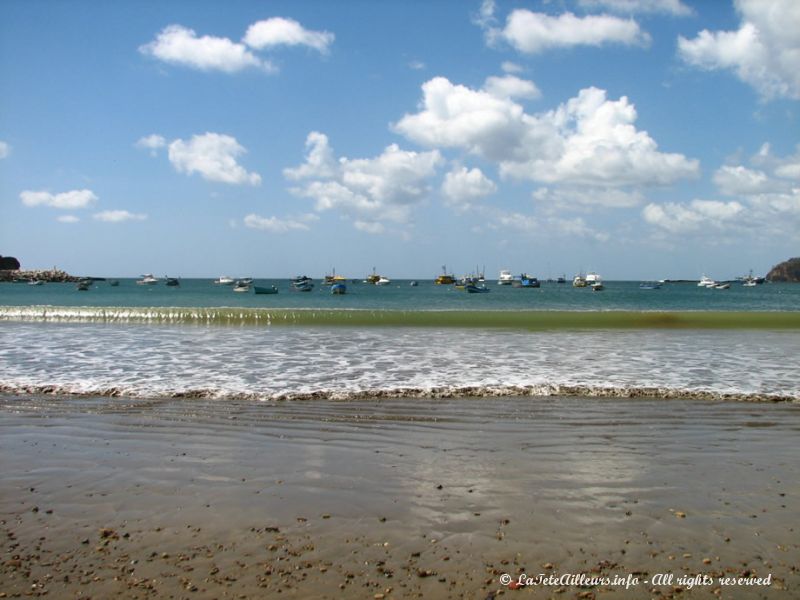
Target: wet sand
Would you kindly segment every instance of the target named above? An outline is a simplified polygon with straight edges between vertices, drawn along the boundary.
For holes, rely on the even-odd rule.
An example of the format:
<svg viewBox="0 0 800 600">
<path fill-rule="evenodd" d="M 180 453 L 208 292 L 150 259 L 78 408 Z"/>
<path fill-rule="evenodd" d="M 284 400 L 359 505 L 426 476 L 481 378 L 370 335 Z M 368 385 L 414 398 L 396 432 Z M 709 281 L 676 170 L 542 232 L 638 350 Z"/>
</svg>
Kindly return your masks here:
<svg viewBox="0 0 800 600">
<path fill-rule="evenodd" d="M 487 598 L 499 595 L 530 598 L 791 598 L 800 596 L 800 494 L 800 405 L 641 399 L 549 398 L 384 399 L 379 401 L 226 402 L 203 400 L 142 400 L 6 396 L 0 399 L 0 597 L 107 598 Z M 501 582 L 507 572 L 511 577 L 580 574 L 638 579 L 637 585 L 530 585 L 514 590 Z M 769 585 L 719 585 L 720 576 L 769 577 Z M 686 576 L 708 575 L 714 583 L 688 589 Z M 673 575 L 672 584 L 653 580 L 657 574 Z"/>
</svg>

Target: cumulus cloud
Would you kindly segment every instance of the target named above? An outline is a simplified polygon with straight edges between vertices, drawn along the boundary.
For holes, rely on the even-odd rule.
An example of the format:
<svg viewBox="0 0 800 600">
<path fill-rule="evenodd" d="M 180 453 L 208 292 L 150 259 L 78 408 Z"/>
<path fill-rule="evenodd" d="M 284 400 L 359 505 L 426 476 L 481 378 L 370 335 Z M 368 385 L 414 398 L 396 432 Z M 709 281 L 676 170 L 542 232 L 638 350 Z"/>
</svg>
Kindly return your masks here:
<svg viewBox="0 0 800 600">
<path fill-rule="evenodd" d="M 318 51 L 323 54 L 328 53 L 329 49 L 335 38 L 334 34 L 326 31 L 314 31 L 306 29 L 298 22 L 289 18 L 276 17 L 263 20 L 250 25 L 243 39 L 244 43 L 253 48 L 258 49 L 270 48 L 282 45 L 295 46 L 299 45 L 308 47 Z"/>
<path fill-rule="evenodd" d="M 468 169 L 464 166 L 448 172 L 445 176 L 442 186 L 442 192 L 450 204 L 467 208 L 472 201 L 493 194 L 498 190 L 496 184 L 483 174 L 479 168 Z"/>
<path fill-rule="evenodd" d="M 701 31 L 694 39 L 678 38 L 678 54 L 688 64 L 705 70 L 730 69 L 744 82 L 752 86 L 764 100 L 782 97 L 800 100 L 800 37 L 797 33 L 800 29 L 800 4 L 794 0 L 736 0 L 735 5 L 741 19 L 740 28 L 734 31 Z"/>
<path fill-rule="evenodd" d="M 249 51 L 245 45 L 234 42 L 227 38 L 208 36 L 198 37 L 194 30 L 175 24 L 166 27 L 157 35 L 155 40 L 138 48 L 141 53 L 168 63 L 206 71 L 218 70 L 228 73 L 234 73 L 249 68 L 258 68 L 268 70 L 272 68 L 270 63 L 262 60 Z"/>
<path fill-rule="evenodd" d="M 9 144 L 3 141 L 0 141 L 0 159 L 3 159 L 9 156 L 11 151 L 11 148 Z"/>
<path fill-rule="evenodd" d="M 502 98 L 524 98 L 535 99 L 541 97 L 541 92 L 533 82 L 521 79 L 513 75 L 507 75 L 503 77 L 498 77 L 494 76 L 487 78 L 483 88 L 490 94 Z"/>
<path fill-rule="evenodd" d="M 687 16 L 693 13 L 692 9 L 681 2 L 681 0 L 579 0 L 579 5 L 588 9 L 594 9 L 599 8 L 622 14 L 651 13 L 663 13 L 678 16 Z"/>
<path fill-rule="evenodd" d="M 438 151 L 420 153 L 401 150 L 397 145 L 390 145 L 378 157 L 363 159 L 335 158 L 326 135 L 313 131 L 307 138 L 306 162 L 300 166 L 283 170 L 288 179 L 305 182 L 303 186 L 295 187 L 292 191 L 298 196 L 314 199 L 316 211 L 336 210 L 359 222 L 358 228 L 365 231 L 378 231 L 377 222 L 386 221 L 403 224 L 408 222 L 412 206 L 423 200 L 429 191 L 429 180 L 435 175 L 437 167 L 444 161 Z"/>
<path fill-rule="evenodd" d="M 139 221 L 147 219 L 147 214 L 133 213 L 126 210 L 107 210 L 96 213 L 92 215 L 93 219 L 104 222 L 115 223 L 130 221 Z"/>
<path fill-rule="evenodd" d="M 644 207 L 642 214 L 645 221 L 660 228 L 672 233 L 684 233 L 705 230 L 709 228 L 721 229 L 727 224 L 743 214 L 745 209 L 740 203 L 735 201 L 727 202 L 703 200 L 694 200 L 687 204 L 673 203 L 657 204 L 651 203 Z"/>
<path fill-rule="evenodd" d="M 60 209 L 77 209 L 86 208 L 99 199 L 91 190 L 83 189 L 54 194 L 46 191 L 23 191 L 20 195 L 23 204 L 30 207 L 37 206 L 47 206 Z"/>
<path fill-rule="evenodd" d="M 532 198 L 538 206 L 548 211 L 556 210 L 585 210 L 592 207 L 615 208 L 630 208 L 640 205 L 644 200 L 644 195 L 638 190 L 631 191 L 615 188 L 582 188 L 562 187 L 554 188 L 542 187 L 532 192 Z"/>
<path fill-rule="evenodd" d="M 606 187 L 619 187 L 629 185 L 661 185 L 699 175 L 699 163 L 680 154 L 660 152 L 656 143 L 646 132 L 637 130 L 635 124 L 637 117 L 635 108 L 624 96 L 615 101 L 607 99 L 605 90 L 588 88 L 554 110 L 536 114 L 526 114 L 522 106 L 507 97 L 498 97 L 485 89 L 477 90 L 454 84 L 440 76 L 422 84 L 423 98 L 419 113 L 406 115 L 394 125 L 394 130 L 412 140 L 428 147 L 461 149 L 499 164 L 501 175 L 551 184 L 558 183 Z"/>
<path fill-rule="evenodd" d="M 295 218 L 289 218 L 281 219 L 275 216 L 269 217 L 265 217 L 255 214 L 249 214 L 243 220 L 245 226 L 249 228 L 262 230 L 274 233 L 286 233 L 291 231 L 304 230 L 309 230 L 309 223 L 318 220 L 317 216 L 312 214 L 308 214 Z"/>
<path fill-rule="evenodd" d="M 66 223 L 70 224 L 79 222 L 80 220 L 77 216 L 73 215 L 62 215 L 55 219 L 59 222 Z"/>
<path fill-rule="evenodd" d="M 623 19 L 609 15 L 589 15 L 580 17 L 568 12 L 555 16 L 523 9 L 516 9 L 509 14 L 504 28 L 487 28 L 487 40 L 491 45 L 503 40 L 521 53 L 536 54 L 554 48 L 566 48 L 576 46 L 601 46 L 610 43 L 642 46 L 649 45 L 650 37 L 633 19 Z"/>
<path fill-rule="evenodd" d="M 740 166 L 723 166 L 714 173 L 713 181 L 724 195 L 749 195 L 789 190 L 789 182 L 782 182 L 769 177 L 765 172 Z"/>
<path fill-rule="evenodd" d="M 510 212 L 499 210 L 488 216 L 491 229 L 507 231 L 511 230 L 539 237 L 543 235 L 565 236 L 571 238 L 583 238 L 603 242 L 609 240 L 609 235 L 605 232 L 589 226 L 581 217 L 568 218 L 554 217 L 537 217 L 533 215 L 517 212 Z"/>
<path fill-rule="evenodd" d="M 135 147 L 142 149 L 148 149 L 151 156 L 156 156 L 158 150 L 166 146 L 166 140 L 162 135 L 152 134 L 151 135 L 142 137 L 136 142 Z"/>
<path fill-rule="evenodd" d="M 523 68 L 519 65 L 515 63 L 508 61 L 504 61 L 501 65 L 501 69 L 506 73 L 513 74 L 522 72 Z"/>
<path fill-rule="evenodd" d="M 206 180 L 236 185 L 248 184 L 256 186 L 261 184 L 261 175 L 249 172 L 237 163 L 237 158 L 246 153 L 246 149 L 233 137 L 228 135 L 210 132 L 200 135 L 195 135 L 189 140 L 177 139 L 168 144 L 168 156 L 176 171 L 190 175 L 197 172 Z"/>
</svg>

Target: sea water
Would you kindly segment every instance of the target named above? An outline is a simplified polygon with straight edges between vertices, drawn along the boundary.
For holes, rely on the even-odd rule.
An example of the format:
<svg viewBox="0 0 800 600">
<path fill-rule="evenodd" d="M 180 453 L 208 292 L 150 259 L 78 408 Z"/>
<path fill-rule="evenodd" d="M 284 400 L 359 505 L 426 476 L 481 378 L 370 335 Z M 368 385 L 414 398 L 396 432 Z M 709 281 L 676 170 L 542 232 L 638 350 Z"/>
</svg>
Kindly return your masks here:
<svg viewBox="0 0 800 600">
<path fill-rule="evenodd" d="M 333 296 L 318 284 L 312 293 L 289 292 L 288 281 L 264 281 L 257 284 L 279 285 L 279 295 L 242 294 L 204 280 L 183 280 L 180 287 L 141 286 L 124 279 L 117 288 L 97 281 L 89 292 L 79 292 L 70 284 L 25 285 L 0 283 L 0 393 L 20 395 L 40 394 L 145 398 L 173 397 L 265 400 L 407 396 L 427 400 L 458 396 L 541 396 L 558 395 L 800 401 L 800 335 L 796 318 L 800 304 L 800 286 L 772 284 L 749 288 L 734 285 L 728 290 L 709 290 L 690 284 L 667 284 L 659 290 L 641 290 L 637 282 L 609 282 L 603 293 L 545 282 L 540 289 L 520 289 L 490 284 L 490 294 L 467 294 L 450 286 L 435 286 L 429 281 L 412 288 L 406 281 L 380 287 L 349 282 L 347 296 Z M 603 324 L 589 329 L 567 326 L 528 330 L 506 325 L 539 313 L 553 311 L 594 319 L 606 316 L 649 314 L 653 311 L 693 311 L 695 325 L 673 330 L 641 326 L 633 330 Z M 729 314 L 735 323 L 765 312 L 779 320 L 791 316 L 790 327 L 703 330 L 703 321 Z M 398 314 L 405 326 L 386 326 L 380 316 Z M 356 324 L 354 315 L 378 316 Z"/>
</svg>

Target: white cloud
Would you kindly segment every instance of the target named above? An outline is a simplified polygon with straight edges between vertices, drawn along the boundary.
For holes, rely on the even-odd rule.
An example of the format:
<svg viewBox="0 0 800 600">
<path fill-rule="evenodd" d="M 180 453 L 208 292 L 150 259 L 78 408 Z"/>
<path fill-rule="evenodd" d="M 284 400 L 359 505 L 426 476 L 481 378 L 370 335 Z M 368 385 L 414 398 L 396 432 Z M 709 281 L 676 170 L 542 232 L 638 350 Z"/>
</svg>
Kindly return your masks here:
<svg viewBox="0 0 800 600">
<path fill-rule="evenodd" d="M 107 210 L 96 213 L 92 215 L 95 220 L 113 223 L 117 223 L 127 221 L 139 221 L 147 219 L 147 214 L 138 214 L 132 213 L 126 210 Z"/>
<path fill-rule="evenodd" d="M 285 233 L 290 231 L 303 230 L 309 230 L 309 222 L 317 220 L 316 215 L 311 214 L 303 215 L 298 218 L 293 218 L 281 219 L 275 216 L 269 217 L 263 217 L 256 214 L 248 214 L 243 221 L 245 226 L 250 228 L 268 231 L 272 233 Z"/>
<path fill-rule="evenodd" d="M 493 25 L 497 21 L 494 15 L 496 7 L 494 0 L 483 0 L 480 8 L 478 14 L 473 17 L 473 22 L 483 28 L 487 28 Z"/>
<path fill-rule="evenodd" d="M 243 40 L 248 46 L 257 49 L 269 48 L 282 45 L 294 46 L 299 45 L 306 46 L 316 50 L 323 54 L 327 53 L 335 38 L 334 34 L 326 31 L 314 31 L 305 29 L 301 24 L 294 20 L 286 18 L 275 17 L 254 23 L 248 28 Z"/>
<path fill-rule="evenodd" d="M 741 27 L 735 31 L 701 31 L 695 39 L 678 38 L 678 54 L 684 61 L 693 66 L 707 70 L 732 69 L 739 79 L 753 87 L 764 100 L 782 97 L 800 100 L 800 35 L 800 4 L 795 0 L 737 0 L 734 5 L 741 16 Z"/>
<path fill-rule="evenodd" d="M 723 166 L 715 172 L 713 179 L 719 190 L 726 195 L 748 195 L 778 191 L 788 189 L 788 185 L 770 178 L 765 172 L 750 169 L 743 166 Z"/>
<path fill-rule="evenodd" d="M 535 99 L 541 97 L 541 92 L 533 82 L 521 79 L 513 75 L 507 75 L 503 77 L 492 76 L 487 79 L 484 85 L 484 89 L 490 94 L 500 98 L 524 98 Z"/>
<path fill-rule="evenodd" d="M 685 233 L 705 230 L 709 228 L 721 229 L 727 224 L 744 214 L 745 208 L 737 201 L 728 202 L 697 200 L 693 200 L 687 205 L 676 203 L 655 204 L 651 203 L 644 207 L 642 214 L 644 221 L 673 233 Z"/>
<path fill-rule="evenodd" d="M 198 173 L 206 180 L 238 185 L 247 184 L 256 186 L 261 184 L 261 176 L 256 173 L 250 173 L 237 163 L 236 158 L 246 153 L 246 149 L 238 143 L 234 137 L 223 134 L 209 132 L 201 135 L 195 135 L 189 140 L 176 139 L 169 144 L 169 160 L 178 172 L 189 174 Z"/>
<path fill-rule="evenodd" d="M 3 141 L 0 141 L 0 159 L 3 159 L 9 156 L 11 151 L 11 146 L 7 143 Z"/>
<path fill-rule="evenodd" d="M 356 220 L 353 224 L 356 229 L 364 232 L 369 233 L 374 235 L 384 233 L 385 229 L 382 223 L 376 222 L 370 222 L 366 221 Z"/>
<path fill-rule="evenodd" d="M 151 135 L 142 137 L 136 142 L 135 147 L 143 149 L 150 149 L 150 156 L 156 156 L 158 150 L 166 146 L 166 140 L 162 135 L 152 134 Z"/>
<path fill-rule="evenodd" d="M 600 8 L 623 14 L 648 13 L 665 13 L 677 16 L 687 16 L 693 13 L 692 9 L 681 2 L 681 0 L 579 0 L 579 5 L 588 9 Z"/>
<path fill-rule="evenodd" d="M 70 224 L 79 222 L 80 220 L 77 216 L 71 215 L 62 215 L 55 219 L 59 222 L 66 223 Z"/>
<path fill-rule="evenodd" d="M 523 71 L 523 68 L 519 65 L 515 63 L 508 61 L 504 61 L 501 65 L 501 69 L 506 73 L 512 74 L 515 73 L 519 73 Z"/>
<path fill-rule="evenodd" d="M 608 15 L 591 15 L 579 17 L 569 12 L 554 17 L 543 13 L 537 13 L 524 9 L 516 9 L 508 16 L 504 29 L 488 29 L 487 40 L 491 45 L 502 39 L 521 53 L 536 54 L 552 48 L 564 48 L 581 45 L 596 46 L 612 43 L 643 46 L 649 44 L 650 36 L 640 29 L 639 25 L 631 19 L 623 19 Z"/>
<path fill-rule="evenodd" d="M 628 208 L 640 205 L 644 199 L 643 194 L 637 190 L 631 191 L 615 188 L 576 188 L 566 187 L 550 188 L 545 187 L 536 189 L 532 194 L 533 200 L 541 207 L 549 211 L 557 209 L 562 210 L 584 210 L 591 207 L 618 208 Z"/>
<path fill-rule="evenodd" d="M 606 242 L 609 238 L 608 234 L 587 225 L 581 217 L 569 218 L 550 217 L 538 218 L 532 215 L 516 212 L 508 212 L 499 210 L 489 216 L 490 221 L 489 225 L 491 229 L 507 231 L 511 230 L 538 237 L 549 236 L 590 239 L 601 242 Z"/>
<path fill-rule="evenodd" d="M 205 71 L 217 70 L 229 73 L 234 73 L 249 68 L 272 69 L 270 63 L 262 60 L 253 54 L 242 44 L 234 42 L 227 38 L 208 36 L 197 37 L 196 32 L 180 25 L 169 25 L 158 34 L 155 40 L 140 47 L 140 52 L 165 62 Z"/>
<path fill-rule="evenodd" d="M 423 62 L 419 60 L 413 60 L 407 65 L 413 70 L 422 70 L 426 68 L 426 64 Z"/>
<path fill-rule="evenodd" d="M 20 195 L 21 200 L 25 206 L 35 206 L 42 205 L 62 209 L 76 209 L 85 208 L 98 200 L 97 196 L 90 190 L 83 189 L 54 194 L 44 191 L 23 191 Z"/>
<path fill-rule="evenodd" d="M 386 221 L 402 224 L 407 223 L 410 217 L 411 206 L 423 200 L 429 191 L 428 181 L 433 177 L 442 160 L 438 151 L 420 153 L 401 150 L 397 145 L 390 145 L 377 157 L 366 159 L 351 159 L 343 157 L 335 160 L 326 135 L 313 131 L 308 137 L 306 145 L 308 149 L 305 163 L 299 167 L 283 170 L 288 179 L 309 181 L 300 187 L 291 190 L 297 195 L 315 200 L 316 211 L 337 210 L 362 223 L 361 230 L 377 229 L 374 223 Z M 367 227 L 363 223 L 374 224 Z"/>
<path fill-rule="evenodd" d="M 469 170 L 465 167 L 461 167 L 446 174 L 442 186 L 442 192 L 449 201 L 449 203 L 457 206 L 468 207 L 471 201 L 496 193 L 497 188 L 496 184 L 483 174 L 480 169 L 474 168 Z"/>
<path fill-rule="evenodd" d="M 625 96 L 616 101 L 608 100 L 605 91 L 589 87 L 554 110 L 533 115 L 525 113 L 522 106 L 507 98 L 500 98 L 484 90 L 473 90 L 461 85 L 455 85 L 445 78 L 437 77 L 423 84 L 423 101 L 419 113 L 406 115 L 394 125 L 395 131 L 418 143 L 431 147 L 461 149 L 499 164 L 501 175 L 551 184 L 557 183 L 605 187 L 618 187 L 630 185 L 661 185 L 699 175 L 699 163 L 680 154 L 659 152 L 657 144 L 647 133 L 636 129 L 637 111 Z"/>
</svg>

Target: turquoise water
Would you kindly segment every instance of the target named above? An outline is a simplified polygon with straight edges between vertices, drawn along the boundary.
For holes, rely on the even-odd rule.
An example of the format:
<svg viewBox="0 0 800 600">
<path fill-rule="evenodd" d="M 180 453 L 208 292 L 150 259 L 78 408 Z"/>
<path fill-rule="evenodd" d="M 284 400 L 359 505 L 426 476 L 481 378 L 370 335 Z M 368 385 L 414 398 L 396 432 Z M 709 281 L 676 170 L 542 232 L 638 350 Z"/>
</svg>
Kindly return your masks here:
<svg viewBox="0 0 800 600">
<path fill-rule="evenodd" d="M 106 282 L 95 282 L 89 291 L 79 293 L 73 284 L 47 284 L 40 286 L 6 283 L 0 284 L 0 305 L 9 306 L 49 305 L 53 306 L 198 307 L 291 308 L 426 310 L 542 310 L 597 311 L 617 310 L 642 311 L 800 311 L 800 284 L 766 284 L 748 288 L 735 283 L 727 290 L 705 289 L 692 284 L 666 284 L 657 290 L 641 290 L 638 282 L 605 282 L 606 289 L 599 293 L 586 288 L 574 288 L 569 284 L 542 283 L 539 289 L 523 289 L 487 282 L 491 294 L 469 294 L 452 286 L 437 286 L 431 281 L 420 281 L 418 287 L 411 287 L 408 281 L 397 281 L 386 287 L 349 282 L 346 296 L 334 296 L 317 280 L 313 291 L 305 293 L 291 291 L 288 280 L 256 280 L 256 286 L 276 285 L 280 290 L 277 295 L 259 295 L 233 292 L 231 286 L 215 286 L 210 279 L 183 279 L 179 288 L 169 288 L 162 284 L 150 286 L 135 285 L 135 279 L 121 279 L 118 287 L 112 287 Z"/>
</svg>

